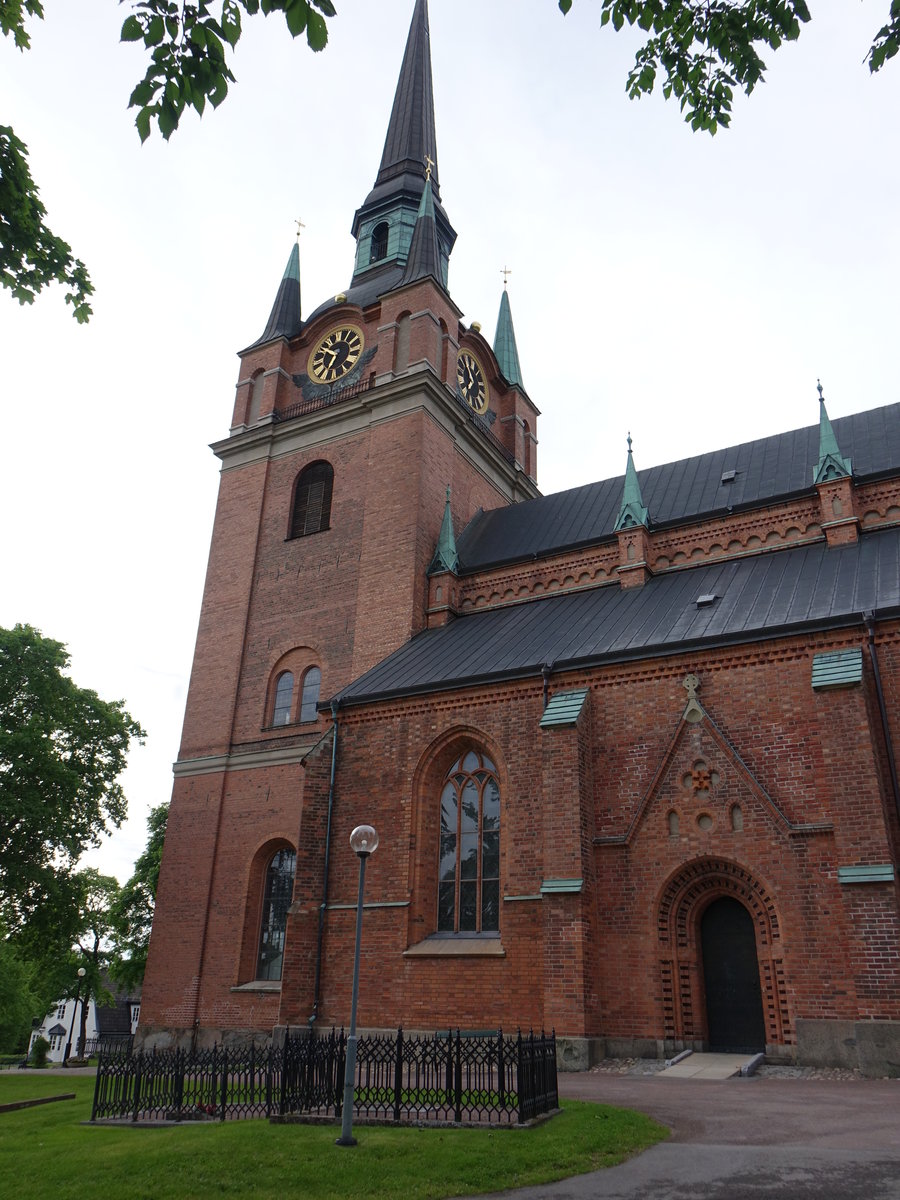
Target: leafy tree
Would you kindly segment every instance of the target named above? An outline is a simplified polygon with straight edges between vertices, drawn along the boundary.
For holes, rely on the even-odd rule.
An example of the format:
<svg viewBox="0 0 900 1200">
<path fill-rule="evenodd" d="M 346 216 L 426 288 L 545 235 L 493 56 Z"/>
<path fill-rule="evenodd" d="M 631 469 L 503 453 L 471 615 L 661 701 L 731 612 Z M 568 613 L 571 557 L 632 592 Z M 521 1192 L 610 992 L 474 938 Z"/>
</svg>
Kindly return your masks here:
<svg viewBox="0 0 900 1200">
<path fill-rule="evenodd" d="M 763 78 L 766 65 L 759 51 L 776 50 L 785 42 L 798 39 L 802 25 L 812 20 L 806 0 L 600 0 L 602 26 L 611 25 L 617 32 L 627 24 L 649 35 L 636 54 L 635 62 L 627 77 L 626 89 L 632 100 L 653 91 L 659 72 L 665 73 L 662 88 L 665 98 L 675 97 L 692 129 L 715 134 L 718 128 L 729 126 L 735 87 L 749 95 Z M 871 72 L 877 71 L 900 49 L 900 0 L 890 0 L 889 19 L 878 32 L 866 58 Z M 562 13 L 571 11 L 573 0 L 557 0 Z"/>
<path fill-rule="evenodd" d="M 94 868 L 87 868 L 77 873 L 76 877 L 79 891 L 79 926 L 75 939 L 75 952 L 72 958 L 74 975 L 77 980 L 77 967 L 82 966 L 86 972 L 80 987 L 79 1033 L 75 1049 L 79 1055 L 85 1046 L 89 999 L 93 998 L 98 1005 L 113 1000 L 107 984 L 107 972 L 113 955 L 112 942 L 115 932 L 114 914 L 120 894 L 119 882 L 113 877 L 102 874 Z"/>
<path fill-rule="evenodd" d="M 132 875 L 120 891 L 112 912 L 115 934 L 115 953 L 110 972 L 127 990 L 131 990 L 141 983 L 145 969 L 168 815 L 169 805 L 165 803 L 153 808 L 147 817 L 148 837 L 146 847 L 136 861 Z"/>
<path fill-rule="evenodd" d="M 165 139 L 174 131 L 186 106 L 195 108 L 201 115 L 208 101 L 215 108 L 225 97 L 234 76 L 225 60 L 225 44 L 233 48 L 241 35 L 241 16 L 282 12 L 292 37 L 305 33 L 309 48 L 320 51 L 328 41 L 325 17 L 336 13 L 330 0 L 170 0 L 125 0 L 133 10 L 122 27 L 122 41 L 142 41 L 150 54 L 145 77 L 134 90 L 130 104 L 137 109 L 136 124 L 143 142 L 155 121 Z M 27 148 L 10 126 L 0 125 L 0 282 L 22 304 L 31 303 L 42 289 L 53 282 L 63 283 L 76 320 L 86 323 L 93 312 L 88 301 L 94 290 L 84 263 L 74 257 L 71 247 L 45 225 L 46 211 L 29 169 Z M 0 0 L 0 32 L 23 51 L 31 46 L 25 18 L 43 19 L 42 0 Z"/>
<path fill-rule="evenodd" d="M 0 1053 L 20 1053 L 26 1050 L 32 1020 L 36 1017 L 43 1016 L 49 1006 L 34 988 L 34 974 L 32 966 L 12 940 L 0 936 Z"/>
<path fill-rule="evenodd" d="M 308 46 L 316 52 L 325 48 L 328 34 L 325 18 L 336 15 L 332 0 L 216 0 L 194 0 L 187 2 L 168 0 L 130 0 L 134 11 L 124 22 L 121 33 L 122 41 L 142 42 L 151 55 L 144 78 L 134 90 L 129 105 L 137 108 L 136 123 L 142 142 L 149 136 L 153 120 L 166 140 L 177 127 L 185 107 L 193 107 L 201 116 L 208 101 L 215 108 L 224 100 L 235 77 L 226 63 L 226 45 L 233 50 L 242 34 L 242 14 L 282 12 L 292 38 L 305 33 Z"/>
<path fill-rule="evenodd" d="M 104 702 L 92 691 L 79 688 L 65 672 L 70 662 L 65 647 L 26 625 L 16 625 L 12 630 L 0 629 L 0 863 L 0 920 L 11 934 L 33 941 L 70 943 L 76 931 L 80 884 L 72 869 L 84 851 L 125 818 L 126 801 L 118 780 L 131 742 L 145 734 L 120 701 Z"/>
<path fill-rule="evenodd" d="M 600 0 L 601 24 L 619 31 L 627 24 L 648 34 L 627 77 L 626 90 L 633 99 L 653 91 L 661 71 L 664 96 L 676 98 L 691 128 L 712 133 L 729 125 L 735 88 L 751 93 L 766 71 L 761 51 L 777 49 L 785 41 L 795 40 L 811 17 L 806 0 Z M 336 15 L 333 0 L 119 0 L 132 8 L 120 31 L 123 42 L 142 42 L 150 56 L 145 74 L 132 93 L 129 104 L 136 109 L 136 126 L 143 142 L 155 125 L 168 140 L 188 107 L 202 115 L 207 103 L 217 108 L 235 80 L 226 58 L 241 37 L 243 17 L 281 13 L 293 38 L 304 34 L 311 50 L 322 50 L 328 41 L 327 18 Z M 45 210 L 28 168 L 26 148 L 10 127 L 0 125 L 0 282 L 22 303 L 31 303 L 38 292 L 52 282 L 64 283 L 76 320 L 87 321 L 92 313 L 88 299 L 94 290 L 83 263 L 73 257 L 71 248 L 45 226 Z M 0 32 L 23 51 L 30 45 L 25 18 L 43 18 L 42 0 L 0 0 Z M 900 0 L 889 0 L 888 19 L 876 34 L 866 59 L 871 72 L 877 71 L 900 49 Z M 562 13 L 570 12 L 574 0 L 556 0 Z"/>
<path fill-rule="evenodd" d="M 21 304 L 31 303 L 46 284 L 57 281 L 67 287 L 66 302 L 74 306 L 73 314 L 80 323 L 86 322 L 93 312 L 87 300 L 94 290 L 83 262 L 74 258 L 70 245 L 50 231 L 45 222 L 46 211 L 29 170 L 26 146 L 17 138 L 11 127 L 0 125 L 0 281 Z"/>
</svg>

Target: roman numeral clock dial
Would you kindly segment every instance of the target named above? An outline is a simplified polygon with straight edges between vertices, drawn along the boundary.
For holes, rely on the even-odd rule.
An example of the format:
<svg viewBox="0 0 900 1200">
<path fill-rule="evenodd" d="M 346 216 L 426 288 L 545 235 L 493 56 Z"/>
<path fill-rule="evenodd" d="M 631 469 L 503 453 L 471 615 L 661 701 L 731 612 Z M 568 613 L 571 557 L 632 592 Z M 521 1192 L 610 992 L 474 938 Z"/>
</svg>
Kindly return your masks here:
<svg viewBox="0 0 900 1200">
<path fill-rule="evenodd" d="M 474 355 L 464 350 L 459 352 L 457 362 L 457 383 L 459 393 L 472 410 L 480 414 L 484 413 L 488 404 L 488 392 L 483 369 Z"/>
<path fill-rule="evenodd" d="M 309 357 L 307 370 L 310 377 L 322 383 L 332 383 L 339 380 L 350 372 L 358 363 L 364 347 L 364 336 L 361 330 L 354 326 L 345 325 L 332 330 L 324 336 L 314 348 Z"/>
</svg>

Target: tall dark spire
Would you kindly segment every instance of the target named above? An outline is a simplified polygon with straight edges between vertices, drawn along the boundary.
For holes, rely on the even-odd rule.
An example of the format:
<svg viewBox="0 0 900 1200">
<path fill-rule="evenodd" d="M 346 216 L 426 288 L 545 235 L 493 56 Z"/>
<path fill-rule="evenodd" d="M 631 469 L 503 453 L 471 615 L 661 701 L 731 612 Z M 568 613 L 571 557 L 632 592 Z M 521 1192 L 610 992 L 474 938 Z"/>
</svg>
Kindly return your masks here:
<svg viewBox="0 0 900 1200">
<path fill-rule="evenodd" d="M 420 176 L 424 180 L 426 158 L 431 160 L 431 180 L 435 199 L 440 198 L 435 127 L 427 0 L 416 0 L 378 174 L 375 183 L 376 188 L 407 173 Z"/>
<path fill-rule="evenodd" d="M 427 0 L 416 0 L 379 168 L 373 188 L 353 218 L 352 233 L 358 244 L 352 287 L 377 276 L 382 291 L 397 285 L 406 264 L 426 182 L 430 178 L 436 232 L 441 261 L 439 277 L 446 282 L 447 263 L 456 235 L 440 203 Z"/>
</svg>

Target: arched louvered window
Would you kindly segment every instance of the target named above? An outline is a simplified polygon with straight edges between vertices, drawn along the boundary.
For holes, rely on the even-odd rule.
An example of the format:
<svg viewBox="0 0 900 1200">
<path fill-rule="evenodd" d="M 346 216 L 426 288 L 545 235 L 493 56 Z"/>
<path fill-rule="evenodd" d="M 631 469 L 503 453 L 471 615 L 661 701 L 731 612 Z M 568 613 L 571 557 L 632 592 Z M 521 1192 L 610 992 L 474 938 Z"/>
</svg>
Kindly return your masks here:
<svg viewBox="0 0 900 1200">
<path fill-rule="evenodd" d="M 277 851 L 270 860 L 266 871 L 256 976 L 260 980 L 280 980 L 282 976 L 287 913 L 292 897 L 296 860 L 296 853 L 288 847 Z"/>
<path fill-rule="evenodd" d="M 272 726 L 286 725 L 291 721 L 291 715 L 294 681 L 293 675 L 289 670 L 280 674 L 276 683 L 272 720 Z"/>
<path fill-rule="evenodd" d="M 495 932 L 499 930 L 500 796 L 496 767 L 484 754 L 471 750 L 455 762 L 446 776 L 441 795 L 440 855 L 438 893 L 438 932 L 471 933 Z"/>
<path fill-rule="evenodd" d="M 333 469 L 329 463 L 321 461 L 312 464 L 304 469 L 298 477 L 295 488 L 290 531 L 290 538 L 302 537 L 328 529 L 330 522 L 330 513 L 333 485 Z"/>
<path fill-rule="evenodd" d="M 387 256 L 388 246 L 389 226 L 387 222 L 381 222 L 373 229 L 371 244 L 370 262 L 375 262 L 385 258 Z"/>
<path fill-rule="evenodd" d="M 321 685 L 321 670 L 317 667 L 311 667 L 306 672 L 303 679 L 300 714 L 299 718 L 300 722 L 311 722 L 316 720 L 318 714 L 317 709 Z"/>
</svg>

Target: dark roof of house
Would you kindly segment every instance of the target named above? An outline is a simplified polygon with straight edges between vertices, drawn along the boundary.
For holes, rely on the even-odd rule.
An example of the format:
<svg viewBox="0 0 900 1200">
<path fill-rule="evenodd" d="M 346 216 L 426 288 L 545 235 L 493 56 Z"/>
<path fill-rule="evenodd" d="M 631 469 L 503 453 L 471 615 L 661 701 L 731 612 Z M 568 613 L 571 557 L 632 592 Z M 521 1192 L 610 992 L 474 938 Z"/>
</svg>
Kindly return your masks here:
<svg viewBox="0 0 900 1200">
<path fill-rule="evenodd" d="M 131 1031 L 131 1012 L 129 1002 L 118 998 L 113 1004 L 106 1005 L 98 1004 L 96 1008 L 96 1018 L 98 1035 L 129 1035 Z"/>
<path fill-rule="evenodd" d="M 341 703 L 355 703 L 539 674 L 543 663 L 552 663 L 555 671 L 715 645 L 851 624 L 868 610 L 881 617 L 900 616 L 900 527 L 862 535 L 856 543 L 829 549 L 824 542 L 673 571 L 652 578 L 642 587 L 627 589 L 612 585 L 558 595 L 462 616 L 441 628 L 419 634 L 340 693 Z M 713 602 L 697 607 L 700 596 L 716 596 Z"/>
<path fill-rule="evenodd" d="M 819 424 L 639 471 L 637 476 L 652 527 L 658 527 L 694 519 L 720 511 L 751 507 L 812 489 L 813 474 L 819 459 Z M 461 574 L 469 573 L 503 563 L 539 557 L 612 537 L 622 501 L 624 477 L 620 476 L 507 507 L 477 514 L 457 539 Z M 843 456 L 852 460 L 854 478 L 862 478 L 897 469 L 900 464 L 900 403 L 833 420 L 834 431 Z M 732 482 L 722 482 L 723 474 L 734 471 Z"/>
</svg>

